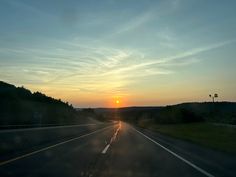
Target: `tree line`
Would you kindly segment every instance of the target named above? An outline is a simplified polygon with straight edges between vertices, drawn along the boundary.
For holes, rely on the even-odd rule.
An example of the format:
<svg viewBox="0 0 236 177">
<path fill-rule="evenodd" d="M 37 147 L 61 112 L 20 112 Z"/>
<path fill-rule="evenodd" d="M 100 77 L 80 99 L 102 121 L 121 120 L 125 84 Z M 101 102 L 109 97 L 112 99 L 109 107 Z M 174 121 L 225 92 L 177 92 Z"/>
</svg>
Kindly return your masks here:
<svg viewBox="0 0 236 177">
<path fill-rule="evenodd" d="M 16 87 L 13 85 L 0 81 L 0 125 L 24 124 L 57 124 L 76 123 L 78 120 L 78 116 L 77 111 L 72 107 L 74 106 L 67 104 L 69 103 L 64 102 L 59 99 L 55 99 L 44 94 L 39 92 L 35 92 L 33 93 L 29 90 L 23 87 Z"/>
</svg>

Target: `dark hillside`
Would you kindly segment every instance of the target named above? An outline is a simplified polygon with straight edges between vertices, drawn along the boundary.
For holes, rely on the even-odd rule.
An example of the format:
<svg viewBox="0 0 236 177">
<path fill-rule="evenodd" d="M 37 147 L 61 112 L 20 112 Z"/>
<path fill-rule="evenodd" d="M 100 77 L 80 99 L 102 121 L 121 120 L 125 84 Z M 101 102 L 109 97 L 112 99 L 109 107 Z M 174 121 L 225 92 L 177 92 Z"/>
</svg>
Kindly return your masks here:
<svg viewBox="0 0 236 177">
<path fill-rule="evenodd" d="M 145 122 L 150 122 L 160 124 L 171 124 L 182 123 L 201 122 L 205 121 L 206 122 L 211 122 L 231 124 L 236 124 L 236 103 L 230 102 L 214 102 L 216 103 L 208 102 L 203 103 L 183 103 L 181 104 L 162 107 L 132 107 L 115 109 L 113 108 L 108 109 L 104 108 L 95 109 L 95 112 L 101 116 L 97 116 L 104 120 L 111 119 L 119 119 L 134 123 Z"/>
<path fill-rule="evenodd" d="M 47 96 L 39 92 L 31 93 L 31 91 L 22 87 L 16 87 L 13 85 L 0 81 L 0 125 L 19 124 L 60 124 L 75 123 L 78 121 L 77 114 L 76 110 L 70 105 L 61 101 Z"/>
</svg>

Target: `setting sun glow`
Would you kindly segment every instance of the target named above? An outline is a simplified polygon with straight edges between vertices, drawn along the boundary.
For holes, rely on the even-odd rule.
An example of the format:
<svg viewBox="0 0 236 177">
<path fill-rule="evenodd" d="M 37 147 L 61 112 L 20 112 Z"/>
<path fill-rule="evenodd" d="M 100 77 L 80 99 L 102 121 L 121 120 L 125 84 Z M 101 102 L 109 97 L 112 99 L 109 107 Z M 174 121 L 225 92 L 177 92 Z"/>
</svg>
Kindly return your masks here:
<svg viewBox="0 0 236 177">
<path fill-rule="evenodd" d="M 76 108 L 93 108 L 104 107 L 117 108 L 133 106 L 161 106 L 177 104 L 184 102 L 200 102 L 211 101 L 208 95 L 213 92 L 221 95 L 217 101 L 227 100 L 233 103 L 236 99 L 236 68 L 236 31 L 236 1 L 206 1 L 202 0 L 190 1 L 178 0 L 120 1 L 103 0 L 90 3 L 80 0 L 56 1 L 18 0 L 0 0 L 0 80 L 20 87 L 23 86 L 34 92 L 38 91 L 56 99 L 60 99 L 71 104 Z"/>
</svg>

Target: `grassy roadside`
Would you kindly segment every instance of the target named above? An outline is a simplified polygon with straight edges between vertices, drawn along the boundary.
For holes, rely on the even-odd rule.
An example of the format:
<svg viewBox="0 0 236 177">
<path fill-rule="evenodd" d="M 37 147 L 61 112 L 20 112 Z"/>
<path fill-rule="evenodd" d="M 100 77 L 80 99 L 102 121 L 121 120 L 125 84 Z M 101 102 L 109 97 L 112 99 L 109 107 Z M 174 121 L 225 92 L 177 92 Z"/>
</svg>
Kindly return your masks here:
<svg viewBox="0 0 236 177">
<path fill-rule="evenodd" d="M 196 143 L 208 147 L 222 151 L 230 153 L 236 154 L 236 128 L 234 127 L 230 127 L 222 125 L 216 125 L 209 123 L 200 123 L 178 124 L 165 125 L 155 124 L 146 124 L 148 123 L 140 125 L 144 128 L 147 128 L 151 130 L 159 132 L 174 137 L 182 139 Z"/>
</svg>

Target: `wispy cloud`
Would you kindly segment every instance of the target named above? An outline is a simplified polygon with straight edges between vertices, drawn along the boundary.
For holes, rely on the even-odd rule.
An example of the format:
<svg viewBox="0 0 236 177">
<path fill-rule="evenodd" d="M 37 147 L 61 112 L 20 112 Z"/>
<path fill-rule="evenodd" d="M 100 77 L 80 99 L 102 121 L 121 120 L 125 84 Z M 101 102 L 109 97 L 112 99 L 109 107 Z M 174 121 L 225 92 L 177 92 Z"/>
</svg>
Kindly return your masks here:
<svg viewBox="0 0 236 177">
<path fill-rule="evenodd" d="M 171 13 L 182 5 L 179 0 L 169 1 L 160 5 L 158 11 L 156 7 L 151 7 L 145 11 L 142 11 L 139 15 L 135 14 L 130 15 L 131 18 L 124 19 L 121 23 L 117 24 L 117 28 L 102 39 L 92 39 L 75 35 L 73 39 L 64 40 L 54 39 L 43 39 L 45 42 L 49 40 L 52 45 L 48 48 L 34 48 L 30 46 L 26 46 L 19 48 L 1 48 L 0 53 L 7 54 L 11 53 L 25 59 L 13 61 L 18 64 L 19 71 L 24 71 L 17 75 L 27 75 L 28 80 L 38 80 L 42 83 L 55 85 L 62 84 L 71 86 L 75 85 L 76 89 L 87 91 L 92 90 L 106 91 L 111 90 L 118 90 L 125 87 L 131 83 L 140 82 L 140 78 L 157 75 L 168 75 L 177 72 L 177 67 L 181 67 L 193 64 L 199 61 L 197 55 L 235 42 L 235 40 L 230 40 L 195 48 L 181 52 L 167 57 L 168 52 L 164 53 L 166 57 L 158 57 L 158 54 L 149 55 L 138 49 L 128 49 L 122 46 L 118 47 L 110 46 L 106 42 L 106 38 L 112 37 L 114 40 L 123 34 L 132 34 L 136 29 L 149 27 L 147 24 L 157 20 L 165 14 Z M 175 41 L 175 37 L 170 28 L 166 27 L 153 35 L 161 40 L 156 42 L 166 45 L 170 45 Z M 44 13 L 38 9 L 28 4 L 12 1 L 15 6 L 21 6 L 25 9 L 40 15 Z M 5 64 L 5 71 L 7 69 Z"/>
<path fill-rule="evenodd" d="M 144 62 L 136 65 L 134 65 L 130 67 L 125 69 L 126 70 L 131 70 L 135 69 L 149 66 L 159 64 L 166 64 L 178 59 L 190 57 L 200 54 L 204 52 L 205 52 L 222 47 L 229 44 L 236 42 L 236 40 L 230 40 L 226 41 L 217 43 L 202 47 L 196 48 L 195 48 L 191 50 L 186 51 L 179 54 L 167 57 L 154 60 L 148 62 Z"/>
<path fill-rule="evenodd" d="M 155 13 L 151 10 L 150 10 L 138 16 L 126 21 L 125 24 L 124 24 L 117 29 L 114 33 L 113 35 L 116 35 L 131 31 L 137 28 L 144 26 L 144 24 L 151 20 L 151 19 L 155 17 L 154 14 Z M 156 17 L 157 19 L 157 16 Z"/>
<path fill-rule="evenodd" d="M 76 90 L 92 92 L 96 90 L 98 92 L 119 92 L 119 89 L 126 87 L 126 86 L 136 82 L 140 82 L 140 78 L 157 75 L 167 75 L 175 73 L 177 68 L 175 67 L 183 67 L 198 62 L 197 55 L 201 54 L 208 51 L 222 47 L 235 42 L 235 40 L 226 41 L 217 43 L 202 47 L 195 48 L 175 55 L 161 58 L 153 59 L 146 57 L 145 53 L 135 52 L 135 50 L 127 50 L 105 47 L 99 47 L 80 45 L 78 52 L 74 48 L 76 44 L 71 48 L 66 45 L 61 46 L 61 50 L 54 49 L 56 50 L 47 51 L 36 49 L 2 49 L 1 52 L 16 52 L 19 56 L 23 51 L 28 55 L 36 59 L 29 64 L 24 64 L 24 66 L 17 66 L 22 68 L 22 72 L 17 74 L 23 78 L 23 75 L 27 75 L 28 80 L 27 83 L 32 82 L 37 82 L 41 84 L 49 84 L 57 86 L 62 84 L 65 89 L 68 85 Z M 8 69 L 5 64 L 4 70 Z M 15 70 L 20 72 L 19 68 Z"/>
</svg>

